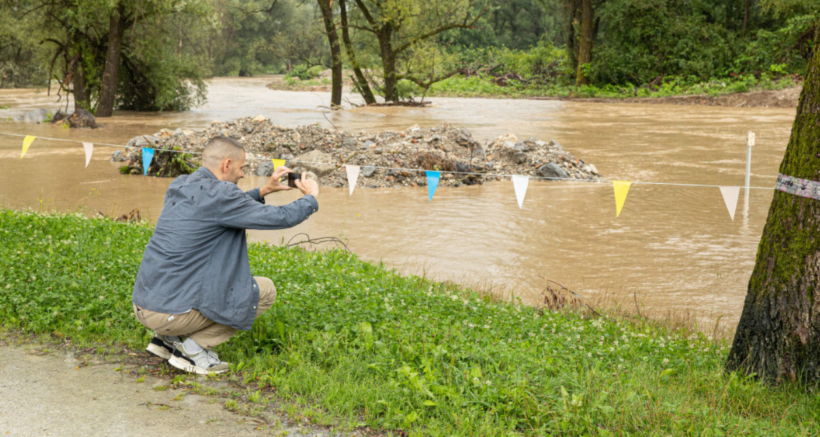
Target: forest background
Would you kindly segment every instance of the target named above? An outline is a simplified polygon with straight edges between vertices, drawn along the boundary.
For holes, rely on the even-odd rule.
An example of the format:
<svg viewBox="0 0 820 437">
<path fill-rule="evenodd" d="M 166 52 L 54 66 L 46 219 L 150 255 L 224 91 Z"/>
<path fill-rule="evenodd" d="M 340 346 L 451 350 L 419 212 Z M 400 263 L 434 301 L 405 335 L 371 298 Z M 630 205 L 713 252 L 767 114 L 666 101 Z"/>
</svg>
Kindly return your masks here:
<svg viewBox="0 0 820 437">
<path fill-rule="evenodd" d="M 619 97 L 733 93 L 757 89 L 777 89 L 798 84 L 812 53 L 812 39 L 820 14 L 820 2 L 805 0 L 274 0 L 0 0 L 0 88 L 49 86 L 52 93 L 72 93 L 78 106 L 104 117 L 115 109 L 152 110 L 186 110 L 205 101 L 207 77 L 285 74 L 285 84 L 330 84 L 333 89 L 333 103 L 340 103 L 342 85 L 347 84 L 372 104 L 378 95 L 388 101 L 406 101 L 420 96 L 441 95 L 530 97 L 534 96 Z"/>
</svg>

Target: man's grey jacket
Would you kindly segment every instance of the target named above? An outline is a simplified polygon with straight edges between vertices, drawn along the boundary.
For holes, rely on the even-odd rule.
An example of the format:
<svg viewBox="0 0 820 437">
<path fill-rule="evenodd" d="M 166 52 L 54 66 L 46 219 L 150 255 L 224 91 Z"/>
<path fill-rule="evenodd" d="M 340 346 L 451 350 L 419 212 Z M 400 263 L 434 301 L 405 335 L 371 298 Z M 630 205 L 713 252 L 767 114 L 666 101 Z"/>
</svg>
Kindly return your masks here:
<svg viewBox="0 0 820 437">
<path fill-rule="evenodd" d="M 167 314 L 180 314 L 195 309 L 212 321 L 242 330 L 251 330 L 259 298 L 259 290 L 250 272 L 245 229 L 284 229 L 298 225 L 318 210 L 318 201 L 310 194 L 284 206 L 266 206 L 258 188 L 244 193 L 236 184 L 218 180 L 206 167 L 201 167 L 192 174 L 180 176 L 171 183 L 166 194 L 163 208 L 152 237 L 147 245 L 134 287 L 132 303 L 144 309 Z"/>
</svg>

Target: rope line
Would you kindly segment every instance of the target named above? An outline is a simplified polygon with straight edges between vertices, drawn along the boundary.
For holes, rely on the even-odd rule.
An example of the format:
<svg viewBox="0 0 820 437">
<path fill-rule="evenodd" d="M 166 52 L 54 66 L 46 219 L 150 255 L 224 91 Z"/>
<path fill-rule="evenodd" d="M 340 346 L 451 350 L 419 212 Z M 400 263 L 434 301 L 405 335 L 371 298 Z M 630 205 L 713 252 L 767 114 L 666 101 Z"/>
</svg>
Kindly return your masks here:
<svg viewBox="0 0 820 437">
<path fill-rule="evenodd" d="M 509 178 L 519 175 L 498 173 L 465 172 L 421 169 L 416 168 L 388 167 L 368 165 L 376 169 L 409 171 L 414 172 L 438 171 L 441 173 L 446 173 L 462 175 L 472 175 L 490 177 L 505 177 Z M 615 180 L 605 179 L 590 180 L 580 179 L 535 176 L 529 176 L 530 179 L 555 181 L 560 181 L 579 182 L 593 184 L 611 184 Z M 722 185 L 702 184 L 669 183 L 663 182 L 631 181 L 627 181 L 633 184 L 674 186 L 720 188 Z M 293 163 L 338 166 L 345 165 L 338 163 L 331 163 L 310 161 L 286 160 L 288 162 Z M 165 149 L 161 149 L 152 147 L 152 149 L 162 152 L 183 153 L 194 155 L 201 155 L 201 152 L 193 152 Z M 63 142 L 70 142 L 75 143 L 84 141 L 78 140 L 70 140 L 66 139 L 35 136 L 38 139 Z M 104 143 L 89 141 L 95 145 L 109 146 L 125 149 L 129 147 L 119 144 Z M 29 135 L 0 132 L 1 135 L 25 137 Z M 750 186 L 749 189 L 775 190 L 775 187 L 760 187 Z M 250 161 L 269 161 L 271 158 L 255 158 Z"/>
</svg>

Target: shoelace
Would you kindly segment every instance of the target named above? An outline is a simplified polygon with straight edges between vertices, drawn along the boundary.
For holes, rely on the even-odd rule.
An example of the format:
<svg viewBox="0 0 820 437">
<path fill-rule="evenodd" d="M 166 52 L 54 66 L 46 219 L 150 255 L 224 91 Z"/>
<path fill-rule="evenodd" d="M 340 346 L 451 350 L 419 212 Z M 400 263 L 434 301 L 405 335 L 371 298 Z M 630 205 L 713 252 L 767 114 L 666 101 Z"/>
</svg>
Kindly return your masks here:
<svg viewBox="0 0 820 437">
<path fill-rule="evenodd" d="M 211 361 L 215 361 L 215 365 L 221 363 L 216 353 L 209 349 L 204 349 L 205 352 Z"/>
</svg>

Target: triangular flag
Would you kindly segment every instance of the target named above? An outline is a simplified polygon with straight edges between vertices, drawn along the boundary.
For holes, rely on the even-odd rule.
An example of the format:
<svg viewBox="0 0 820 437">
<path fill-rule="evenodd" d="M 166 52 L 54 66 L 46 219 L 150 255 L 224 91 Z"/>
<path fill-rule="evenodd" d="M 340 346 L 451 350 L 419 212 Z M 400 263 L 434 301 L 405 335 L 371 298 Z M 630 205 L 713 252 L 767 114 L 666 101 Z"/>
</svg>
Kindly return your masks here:
<svg viewBox="0 0 820 437">
<path fill-rule="evenodd" d="M 274 171 L 275 172 L 278 167 L 283 166 L 286 164 L 286 160 L 282 159 L 272 159 L 272 160 Z"/>
<path fill-rule="evenodd" d="M 93 143 L 86 142 L 82 142 L 82 144 L 84 148 L 86 160 L 85 166 L 87 169 L 87 167 L 90 162 L 93 150 Z"/>
<path fill-rule="evenodd" d="M 346 165 L 345 166 L 348 179 L 350 196 L 352 194 L 356 186 L 357 181 L 360 171 L 360 166 L 356 165 Z"/>
<path fill-rule="evenodd" d="M 440 171 L 426 171 L 428 190 L 428 196 L 429 194 L 428 202 L 431 201 L 438 185 L 440 178 Z"/>
<path fill-rule="evenodd" d="M 513 181 L 516 196 L 520 210 L 523 206 L 523 203 L 528 185 L 529 177 L 530 176 L 514 175 L 512 177 L 512 183 Z"/>
<path fill-rule="evenodd" d="M 23 158 L 30 146 L 36 138 L 36 136 L 25 136 L 22 147 L 21 159 Z"/>
<path fill-rule="evenodd" d="M 154 149 L 145 147 L 142 150 L 142 158 L 144 170 L 144 175 L 147 175 L 150 165 L 154 156 Z"/>
<path fill-rule="evenodd" d="M 740 189 L 740 187 L 728 187 L 723 186 L 719 187 L 730 216 L 733 221 L 736 210 Z"/>
<path fill-rule="evenodd" d="M 627 181 L 613 181 L 613 186 L 615 195 L 616 205 L 616 217 L 620 215 L 622 209 L 630 187 L 633 182 Z"/>
</svg>

